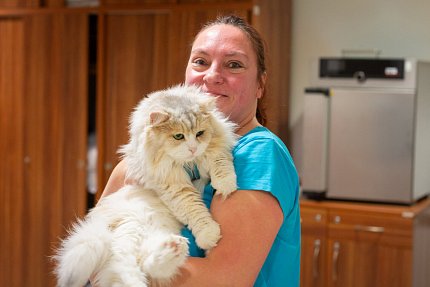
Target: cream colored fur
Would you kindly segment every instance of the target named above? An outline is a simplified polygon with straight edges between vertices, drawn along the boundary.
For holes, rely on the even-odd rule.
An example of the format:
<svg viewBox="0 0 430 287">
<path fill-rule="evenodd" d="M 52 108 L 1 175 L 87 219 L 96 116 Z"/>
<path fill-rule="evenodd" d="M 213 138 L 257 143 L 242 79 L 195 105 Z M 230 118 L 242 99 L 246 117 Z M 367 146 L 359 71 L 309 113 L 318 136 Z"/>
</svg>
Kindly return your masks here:
<svg viewBox="0 0 430 287">
<path fill-rule="evenodd" d="M 92 274 L 96 274 L 95 279 L 101 287 L 116 286 L 127 286 L 131 287 L 148 286 L 149 282 L 160 284 L 168 283 L 176 274 L 188 255 L 188 241 L 179 234 L 183 225 L 188 225 L 195 237 L 198 246 L 207 250 L 213 248 L 221 237 L 219 225 L 213 220 L 201 197 L 201 189 L 210 178 L 212 186 L 216 189 L 216 193 L 226 197 L 236 189 L 236 178 L 232 161 L 231 150 L 237 138 L 234 133 L 235 125 L 228 121 L 215 109 L 215 98 L 202 93 L 199 88 L 192 86 L 176 86 L 169 89 L 153 93 L 141 101 L 131 116 L 130 142 L 121 149 L 127 165 L 127 177 L 136 184 L 125 186 L 117 192 L 102 199 L 83 220 L 78 221 L 62 244 L 56 255 L 58 287 L 82 287 Z M 196 164 L 201 178 L 193 184 L 185 168 L 192 170 Z"/>
</svg>

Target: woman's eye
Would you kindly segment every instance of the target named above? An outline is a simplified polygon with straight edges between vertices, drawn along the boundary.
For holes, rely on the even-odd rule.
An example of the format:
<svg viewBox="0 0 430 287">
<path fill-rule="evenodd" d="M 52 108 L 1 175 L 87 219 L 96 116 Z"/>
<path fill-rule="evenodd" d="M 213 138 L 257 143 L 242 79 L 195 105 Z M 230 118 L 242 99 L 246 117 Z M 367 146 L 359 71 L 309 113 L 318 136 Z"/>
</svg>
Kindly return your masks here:
<svg viewBox="0 0 430 287">
<path fill-rule="evenodd" d="M 200 131 L 196 133 L 196 137 L 202 136 L 204 133 L 204 131 Z"/>
<path fill-rule="evenodd" d="M 173 135 L 173 138 L 176 140 L 180 140 L 184 139 L 184 135 L 182 134 L 177 134 Z"/>
<path fill-rule="evenodd" d="M 229 68 L 236 69 L 243 68 L 243 65 L 239 62 L 229 62 L 228 65 Z"/>
<path fill-rule="evenodd" d="M 206 61 L 204 59 L 198 58 L 196 59 L 195 59 L 192 61 L 193 65 L 200 66 L 205 65 L 206 63 Z"/>
</svg>

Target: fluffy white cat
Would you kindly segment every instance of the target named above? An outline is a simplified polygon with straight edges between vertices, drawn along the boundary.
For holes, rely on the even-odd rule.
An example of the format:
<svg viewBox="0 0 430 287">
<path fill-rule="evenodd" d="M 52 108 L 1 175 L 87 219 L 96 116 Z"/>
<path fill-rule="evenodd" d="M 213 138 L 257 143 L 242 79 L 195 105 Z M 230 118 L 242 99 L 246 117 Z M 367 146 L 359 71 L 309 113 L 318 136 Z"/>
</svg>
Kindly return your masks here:
<svg viewBox="0 0 430 287">
<path fill-rule="evenodd" d="M 154 92 L 140 102 L 132 115 L 130 127 L 130 142 L 121 149 L 127 165 L 127 176 L 134 184 L 125 186 L 113 194 L 101 199 L 97 206 L 90 211 L 84 219 L 77 222 L 61 245 L 55 257 L 57 264 L 56 272 L 59 287 L 82 287 L 93 273 L 95 281 L 100 287 L 115 286 L 127 286 L 131 287 L 148 286 L 149 283 L 162 284 L 168 283 L 178 272 L 188 254 L 188 240 L 180 235 L 180 229 L 186 224 L 195 237 L 198 246 L 207 250 L 213 248 L 221 237 L 219 225 L 213 220 L 202 200 L 201 188 L 210 180 L 217 193 L 225 197 L 236 190 L 236 177 L 232 161 L 231 150 L 236 141 L 235 125 L 227 120 L 216 108 L 215 98 L 204 93 L 198 87 L 179 85 L 166 90 Z M 193 171 L 196 166 L 201 177 L 194 182 L 190 179 L 189 171 Z"/>
</svg>

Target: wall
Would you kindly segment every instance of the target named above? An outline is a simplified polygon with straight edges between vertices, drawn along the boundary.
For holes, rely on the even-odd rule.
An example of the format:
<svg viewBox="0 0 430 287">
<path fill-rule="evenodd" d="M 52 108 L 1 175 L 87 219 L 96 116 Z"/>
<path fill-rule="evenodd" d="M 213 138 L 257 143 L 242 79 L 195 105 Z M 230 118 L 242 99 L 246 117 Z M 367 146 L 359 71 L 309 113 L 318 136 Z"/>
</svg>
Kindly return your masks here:
<svg viewBox="0 0 430 287">
<path fill-rule="evenodd" d="M 367 0 L 355 1 L 333 0 L 293 0 L 292 37 L 292 64 L 290 82 L 290 104 L 289 125 L 291 138 L 290 147 L 299 171 L 301 164 L 302 126 L 303 120 L 303 88 L 309 85 L 309 69 L 310 61 L 321 56 L 341 56 L 341 49 L 376 49 L 381 50 L 380 57 L 410 57 L 424 60 L 430 60 L 430 1 L 426 0 Z"/>
</svg>

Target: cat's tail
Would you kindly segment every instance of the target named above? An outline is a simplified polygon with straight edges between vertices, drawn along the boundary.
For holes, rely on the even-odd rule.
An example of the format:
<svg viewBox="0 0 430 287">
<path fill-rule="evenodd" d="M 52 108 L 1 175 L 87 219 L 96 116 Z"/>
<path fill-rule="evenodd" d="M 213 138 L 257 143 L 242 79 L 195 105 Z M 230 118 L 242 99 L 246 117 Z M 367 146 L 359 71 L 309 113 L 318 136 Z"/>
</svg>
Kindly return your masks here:
<svg viewBox="0 0 430 287">
<path fill-rule="evenodd" d="M 107 225 L 103 224 L 91 224 L 91 221 L 79 221 L 74 226 L 68 237 L 63 241 L 54 258 L 57 264 L 55 271 L 58 280 L 57 287 L 82 287 L 87 283 L 90 277 L 96 270 L 100 268 L 107 259 L 110 241 L 110 234 Z"/>
</svg>

